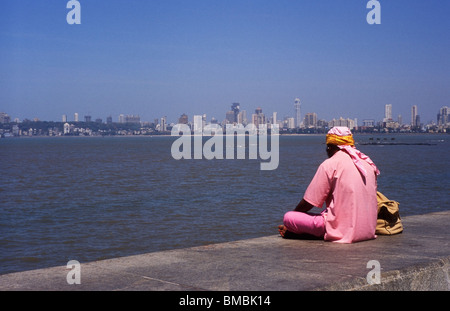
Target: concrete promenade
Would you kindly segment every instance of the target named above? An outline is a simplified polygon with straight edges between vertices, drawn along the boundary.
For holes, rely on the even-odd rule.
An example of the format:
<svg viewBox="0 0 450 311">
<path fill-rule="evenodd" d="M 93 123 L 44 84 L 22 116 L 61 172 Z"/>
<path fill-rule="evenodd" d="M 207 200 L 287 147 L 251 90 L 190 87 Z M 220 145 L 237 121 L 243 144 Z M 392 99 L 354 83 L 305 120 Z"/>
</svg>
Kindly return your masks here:
<svg viewBox="0 0 450 311">
<path fill-rule="evenodd" d="M 380 236 L 374 240 L 347 245 L 338 244 L 316 240 L 286 240 L 277 235 L 205 246 L 151 253 L 86 263 L 81 262 L 81 284 L 68 285 L 67 278 L 70 269 L 64 266 L 0 275 L 0 290 L 5 291 L 18 290 L 35 291 L 172 291 L 288 291 L 333 290 L 450 290 L 450 211 L 441 212 L 403 218 L 404 233 L 394 236 Z M 366 264 L 372 260 L 379 261 L 381 269 L 381 284 L 369 285 L 365 276 L 374 269 Z"/>
</svg>

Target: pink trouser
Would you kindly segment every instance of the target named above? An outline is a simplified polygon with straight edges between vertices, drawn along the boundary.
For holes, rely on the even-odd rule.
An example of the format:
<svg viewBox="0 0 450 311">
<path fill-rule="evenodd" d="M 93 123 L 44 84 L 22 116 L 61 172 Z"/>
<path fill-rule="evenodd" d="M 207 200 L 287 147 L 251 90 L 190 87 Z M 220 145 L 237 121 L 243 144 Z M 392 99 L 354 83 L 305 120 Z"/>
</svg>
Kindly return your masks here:
<svg viewBox="0 0 450 311">
<path fill-rule="evenodd" d="M 323 214 L 310 214 L 301 212 L 291 211 L 285 214 L 283 222 L 286 229 L 290 232 L 297 234 L 309 234 L 318 237 L 323 237 L 325 233 L 325 223 Z"/>
</svg>

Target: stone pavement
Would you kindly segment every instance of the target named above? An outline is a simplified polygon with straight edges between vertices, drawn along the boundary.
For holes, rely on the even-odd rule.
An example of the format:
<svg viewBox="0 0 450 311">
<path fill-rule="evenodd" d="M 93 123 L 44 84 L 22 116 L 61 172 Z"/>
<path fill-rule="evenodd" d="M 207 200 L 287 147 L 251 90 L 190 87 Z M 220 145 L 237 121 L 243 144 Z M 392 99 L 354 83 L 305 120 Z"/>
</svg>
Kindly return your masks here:
<svg viewBox="0 0 450 311">
<path fill-rule="evenodd" d="M 316 240 L 290 240 L 281 238 L 277 235 L 191 248 L 165 251 L 85 263 L 81 263 L 80 274 L 81 284 L 68 285 L 67 276 L 71 270 L 64 266 L 0 275 L 0 291 L 20 290 L 27 291 L 218 291 L 294 291 L 331 290 L 450 290 L 449 270 L 450 264 L 450 211 L 440 212 L 403 218 L 404 233 L 394 236 L 380 236 L 374 240 L 351 244 L 338 244 Z M 366 266 L 371 259 L 378 261 L 381 268 L 381 284 L 369 285 L 366 276 L 375 271 L 372 266 Z"/>
</svg>

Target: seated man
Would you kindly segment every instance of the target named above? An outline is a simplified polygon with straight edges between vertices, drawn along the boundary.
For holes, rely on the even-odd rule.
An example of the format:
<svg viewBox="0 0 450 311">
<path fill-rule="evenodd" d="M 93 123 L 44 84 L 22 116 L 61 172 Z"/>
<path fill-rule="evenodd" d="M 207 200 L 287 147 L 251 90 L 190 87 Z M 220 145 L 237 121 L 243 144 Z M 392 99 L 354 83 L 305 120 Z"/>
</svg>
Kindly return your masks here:
<svg viewBox="0 0 450 311">
<path fill-rule="evenodd" d="M 297 206 L 294 211 L 288 212 L 284 215 L 283 225 L 278 227 L 281 237 L 287 237 L 288 233 L 312 235 L 325 240 L 341 243 L 351 243 L 375 238 L 375 231 L 377 220 L 377 176 L 380 172 L 370 158 L 355 148 L 352 133 L 347 127 L 334 127 L 328 133 L 326 138 L 328 159 L 321 164 L 306 191 L 303 198 Z M 320 214 L 316 215 L 307 213 L 315 206 L 321 208 L 326 202 L 326 210 Z"/>
</svg>

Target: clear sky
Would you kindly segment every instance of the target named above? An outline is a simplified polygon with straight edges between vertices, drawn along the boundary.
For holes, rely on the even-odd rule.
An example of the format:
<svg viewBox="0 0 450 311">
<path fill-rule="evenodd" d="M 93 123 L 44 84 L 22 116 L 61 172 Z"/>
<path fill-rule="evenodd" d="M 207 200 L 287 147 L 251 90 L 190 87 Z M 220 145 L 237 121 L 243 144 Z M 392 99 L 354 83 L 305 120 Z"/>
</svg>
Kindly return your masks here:
<svg viewBox="0 0 450 311">
<path fill-rule="evenodd" d="M 1 0 L 0 7 L 0 111 L 8 113 L 11 117 L 59 121 L 64 113 L 72 121 L 74 112 L 105 120 L 110 114 L 116 122 L 120 113 L 139 115 L 144 122 L 167 116 L 169 122 L 176 122 L 181 114 L 186 113 L 191 121 L 194 114 L 207 114 L 207 119 L 214 117 L 222 121 L 233 102 L 239 102 L 249 115 L 259 106 L 269 115 L 276 110 L 279 119 L 294 115 L 293 104 L 296 97 L 302 100 L 302 113 L 317 112 L 319 119 L 350 118 L 381 120 L 384 116 L 384 104 L 392 104 L 394 119 L 401 113 L 404 123 L 409 123 L 411 106 L 417 104 L 422 123 L 436 118 L 439 108 L 450 104 L 450 1 L 424 0 L 381 0 L 381 25 L 369 25 L 366 21 L 366 0 L 164 0 L 81 0 L 81 25 L 69 25 L 66 21 L 66 0 Z"/>
</svg>

